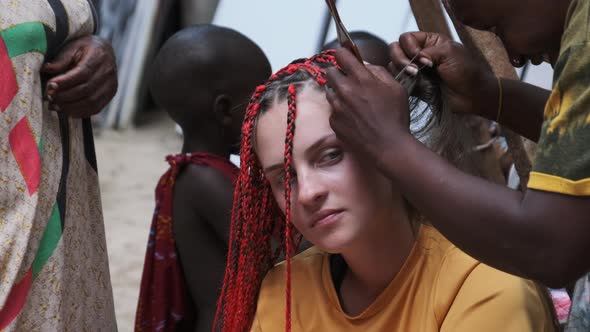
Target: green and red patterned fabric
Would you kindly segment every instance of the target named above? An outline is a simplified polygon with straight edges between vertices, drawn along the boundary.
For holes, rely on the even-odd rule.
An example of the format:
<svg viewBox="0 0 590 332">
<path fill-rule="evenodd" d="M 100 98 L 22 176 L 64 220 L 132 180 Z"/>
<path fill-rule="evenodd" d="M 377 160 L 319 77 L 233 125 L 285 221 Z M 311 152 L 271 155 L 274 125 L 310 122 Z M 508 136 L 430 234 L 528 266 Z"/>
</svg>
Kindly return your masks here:
<svg viewBox="0 0 590 332">
<path fill-rule="evenodd" d="M 18 91 L 18 83 L 11 59 L 26 53 L 37 52 L 45 55 L 47 48 L 47 40 L 44 26 L 37 22 L 20 24 L 0 32 L 0 84 L 0 111 L 4 112 L 12 102 Z M 35 194 L 38 190 L 41 174 L 41 161 L 40 152 L 43 142 L 35 137 L 26 114 L 9 133 L 9 140 L 11 151 L 18 165 L 23 178 L 26 184 L 29 195 Z M 18 314 L 24 305 L 33 278 L 37 276 L 41 268 L 53 251 L 61 235 L 61 227 L 55 227 L 55 223 L 60 224 L 59 213 L 57 211 L 56 218 L 51 218 L 44 236 L 45 242 L 40 246 L 34 263 L 23 278 L 13 287 L 0 313 L 0 330 L 4 329 Z"/>
<path fill-rule="evenodd" d="M 91 2 L 83 0 L 0 0 L 0 331 L 116 330 L 112 293 L 109 274 L 91 127 L 88 119 L 76 120 L 47 111 L 42 100 L 42 80 L 40 69 L 44 62 L 52 59 L 63 44 L 69 39 L 91 34 L 95 26 L 95 15 Z"/>
</svg>

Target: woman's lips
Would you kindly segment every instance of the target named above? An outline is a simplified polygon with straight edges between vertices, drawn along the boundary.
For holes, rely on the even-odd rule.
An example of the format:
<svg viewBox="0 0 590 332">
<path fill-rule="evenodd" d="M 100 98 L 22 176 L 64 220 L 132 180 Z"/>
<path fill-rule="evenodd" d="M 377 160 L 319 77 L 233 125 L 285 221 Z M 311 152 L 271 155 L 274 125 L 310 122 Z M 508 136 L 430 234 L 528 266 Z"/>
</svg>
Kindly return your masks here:
<svg viewBox="0 0 590 332">
<path fill-rule="evenodd" d="M 312 217 L 311 228 L 328 225 L 334 223 L 339 219 L 341 215 L 344 210 L 340 209 L 328 209 L 317 212 Z"/>
</svg>

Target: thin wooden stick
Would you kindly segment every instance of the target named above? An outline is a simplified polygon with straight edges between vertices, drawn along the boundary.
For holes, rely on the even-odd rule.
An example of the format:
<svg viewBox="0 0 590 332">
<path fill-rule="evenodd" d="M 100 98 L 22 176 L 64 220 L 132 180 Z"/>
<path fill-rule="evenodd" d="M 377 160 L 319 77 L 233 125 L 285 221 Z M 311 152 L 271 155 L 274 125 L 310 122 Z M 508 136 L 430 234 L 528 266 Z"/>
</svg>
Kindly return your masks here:
<svg viewBox="0 0 590 332">
<path fill-rule="evenodd" d="M 444 15 L 442 6 L 440 0 L 409 0 L 411 8 L 416 19 L 418 27 L 422 31 L 435 32 L 446 36 L 452 38 L 451 32 Z"/>
</svg>

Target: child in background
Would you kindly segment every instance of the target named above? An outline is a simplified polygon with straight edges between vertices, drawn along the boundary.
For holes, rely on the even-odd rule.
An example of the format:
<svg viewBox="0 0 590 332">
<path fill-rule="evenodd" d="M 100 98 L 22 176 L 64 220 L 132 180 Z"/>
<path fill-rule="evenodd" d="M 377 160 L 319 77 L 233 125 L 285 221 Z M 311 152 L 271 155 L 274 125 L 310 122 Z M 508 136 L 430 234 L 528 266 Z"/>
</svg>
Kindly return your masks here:
<svg viewBox="0 0 590 332">
<path fill-rule="evenodd" d="M 371 33 L 363 31 L 353 31 L 349 33 L 358 48 L 363 60 L 374 65 L 385 67 L 390 63 L 389 48 L 388 44 L 382 39 Z M 323 46 L 322 51 L 339 48 L 341 46 L 336 38 Z"/>
<path fill-rule="evenodd" d="M 136 331 L 211 331 L 217 299 L 222 280 L 226 257 L 234 186 L 238 170 L 229 160 L 230 153 L 235 153 L 239 145 L 240 129 L 246 105 L 253 89 L 270 75 L 270 65 L 263 51 L 251 40 L 234 30 L 212 25 L 198 25 L 180 31 L 170 38 L 161 49 L 155 61 L 150 86 L 155 102 L 161 107 L 182 127 L 184 140 L 181 154 L 169 156 L 170 169 L 162 176 L 156 189 L 156 206 L 149 238 L 136 317 Z"/>
</svg>

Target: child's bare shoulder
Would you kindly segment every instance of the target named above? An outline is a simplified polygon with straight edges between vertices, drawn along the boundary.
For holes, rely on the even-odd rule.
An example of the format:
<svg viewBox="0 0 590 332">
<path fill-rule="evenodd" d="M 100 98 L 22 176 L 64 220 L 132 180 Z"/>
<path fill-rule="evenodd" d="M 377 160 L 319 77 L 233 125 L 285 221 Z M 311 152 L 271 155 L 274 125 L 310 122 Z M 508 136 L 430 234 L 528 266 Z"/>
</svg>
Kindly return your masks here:
<svg viewBox="0 0 590 332">
<path fill-rule="evenodd" d="M 193 164 L 191 164 L 184 167 L 180 172 L 176 180 L 175 187 L 185 187 L 193 192 L 205 192 L 219 187 L 220 186 L 227 186 L 232 187 L 231 181 L 221 171 L 210 166 Z"/>
<path fill-rule="evenodd" d="M 233 185 L 230 179 L 221 171 L 209 166 L 191 164 L 186 166 L 182 169 L 177 177 L 174 187 L 174 208 L 178 213 L 180 209 L 206 218 L 216 220 L 227 210 L 231 210 L 231 203 L 233 199 Z"/>
</svg>

